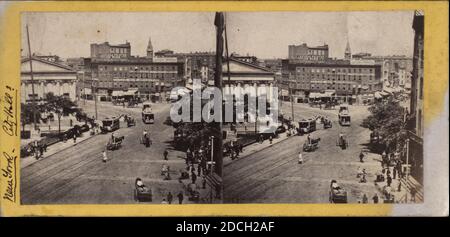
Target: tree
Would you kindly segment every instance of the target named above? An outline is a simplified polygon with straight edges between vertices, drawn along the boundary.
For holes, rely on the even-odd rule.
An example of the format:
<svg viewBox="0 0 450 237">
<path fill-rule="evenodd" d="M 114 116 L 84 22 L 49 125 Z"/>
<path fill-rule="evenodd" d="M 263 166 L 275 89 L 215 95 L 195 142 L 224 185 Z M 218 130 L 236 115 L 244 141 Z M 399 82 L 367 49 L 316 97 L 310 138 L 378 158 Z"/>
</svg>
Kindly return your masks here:
<svg viewBox="0 0 450 237">
<path fill-rule="evenodd" d="M 33 105 L 31 104 L 27 104 L 21 103 L 21 115 L 20 117 L 22 126 L 22 130 L 25 131 L 25 125 L 28 124 L 32 123 L 34 118 L 33 117 Z M 36 109 L 36 117 L 37 121 L 35 122 L 39 123 L 41 116 L 39 110 L 40 109 Z"/>
<path fill-rule="evenodd" d="M 393 98 L 391 97 L 386 100 L 378 102 L 367 109 L 372 113 L 367 118 L 363 120 L 361 126 L 369 129 L 372 131 L 376 131 L 379 133 L 381 141 L 384 144 L 389 148 L 402 147 L 404 146 L 407 136 L 405 126 L 406 126 L 405 117 L 405 109 Z"/>
</svg>

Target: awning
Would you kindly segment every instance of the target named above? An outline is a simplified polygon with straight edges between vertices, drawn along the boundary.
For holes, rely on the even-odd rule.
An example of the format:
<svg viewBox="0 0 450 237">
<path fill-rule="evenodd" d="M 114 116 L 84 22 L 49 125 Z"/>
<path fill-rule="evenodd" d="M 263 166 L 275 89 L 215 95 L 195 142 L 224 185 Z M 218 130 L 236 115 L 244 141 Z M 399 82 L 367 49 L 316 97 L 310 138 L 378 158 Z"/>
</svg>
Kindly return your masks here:
<svg viewBox="0 0 450 237">
<path fill-rule="evenodd" d="M 381 99 L 383 97 L 380 92 L 376 92 L 375 91 L 374 96 L 376 99 Z"/>
<path fill-rule="evenodd" d="M 327 91 L 323 94 L 322 95 L 321 93 L 322 97 L 331 97 L 335 95 L 335 92 L 331 91 Z"/>
<path fill-rule="evenodd" d="M 122 96 L 123 96 L 124 92 L 122 91 L 113 91 L 112 94 L 113 97 Z"/>
<path fill-rule="evenodd" d="M 320 93 L 311 92 L 309 95 L 309 98 L 320 98 L 321 97 Z"/>
<path fill-rule="evenodd" d="M 138 93 L 138 89 L 129 89 L 128 91 L 124 92 L 123 93 L 124 96 L 133 96 L 137 94 Z"/>
</svg>

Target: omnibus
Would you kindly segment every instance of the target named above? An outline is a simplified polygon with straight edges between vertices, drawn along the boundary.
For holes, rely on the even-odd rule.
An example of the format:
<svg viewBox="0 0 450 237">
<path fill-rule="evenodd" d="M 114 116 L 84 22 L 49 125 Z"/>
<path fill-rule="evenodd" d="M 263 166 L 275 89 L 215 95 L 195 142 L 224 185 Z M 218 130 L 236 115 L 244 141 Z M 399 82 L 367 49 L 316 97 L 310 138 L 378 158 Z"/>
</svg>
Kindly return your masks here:
<svg viewBox="0 0 450 237">
<path fill-rule="evenodd" d="M 299 121 L 299 133 L 302 134 L 310 133 L 316 130 L 316 121 L 313 119 L 304 120 L 306 119 Z"/>
<path fill-rule="evenodd" d="M 150 102 L 145 102 L 143 103 L 142 114 L 142 118 L 143 122 L 147 124 L 148 123 L 154 123 L 154 115 L 152 111 L 152 106 Z"/>
<path fill-rule="evenodd" d="M 120 128 L 120 123 L 119 118 L 113 117 L 109 118 L 107 118 L 103 120 L 102 121 L 102 126 L 101 128 L 102 132 L 106 133 L 108 132 L 112 132 Z"/>
</svg>

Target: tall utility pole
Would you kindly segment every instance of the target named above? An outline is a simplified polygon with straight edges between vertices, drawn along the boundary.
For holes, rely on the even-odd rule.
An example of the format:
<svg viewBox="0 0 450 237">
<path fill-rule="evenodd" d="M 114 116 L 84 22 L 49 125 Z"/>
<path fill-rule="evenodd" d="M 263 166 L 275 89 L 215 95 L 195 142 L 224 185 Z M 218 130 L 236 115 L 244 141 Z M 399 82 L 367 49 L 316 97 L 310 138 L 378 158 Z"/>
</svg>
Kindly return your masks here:
<svg viewBox="0 0 450 237">
<path fill-rule="evenodd" d="M 219 89 L 222 93 L 222 62 L 224 41 L 223 36 L 225 25 L 225 21 L 223 12 L 216 12 L 214 25 L 216 26 L 216 55 L 215 60 L 216 66 L 214 78 L 214 83 L 215 87 Z M 222 121 L 215 121 L 214 125 L 217 131 L 217 139 L 214 143 L 214 148 L 217 152 L 214 152 L 215 172 L 218 176 L 222 177 L 222 166 L 223 146 Z M 220 104 L 223 100 L 223 95 L 220 99 Z M 216 105 L 217 107 L 221 107 L 221 103 L 220 105 Z M 221 114 L 224 111 L 220 111 Z M 222 119 L 222 115 L 220 118 Z"/>
<path fill-rule="evenodd" d="M 91 78 L 91 87 L 92 93 L 94 97 L 94 101 L 95 113 L 95 117 L 96 121 L 98 119 L 97 104 L 97 96 L 96 89 L 95 85 L 94 78 Z"/>
<path fill-rule="evenodd" d="M 291 103 L 291 112 L 292 122 L 294 122 L 294 106 L 293 102 L 294 104 L 293 99 L 292 89 L 293 88 L 289 87 L 290 93 L 289 91 Z"/>
<path fill-rule="evenodd" d="M 28 47 L 29 55 L 30 69 L 30 73 L 32 89 L 32 94 L 33 100 L 32 98 L 33 116 L 33 123 L 34 129 L 37 129 L 36 124 L 37 117 L 36 114 L 36 102 L 34 86 L 34 80 L 32 62 L 32 56 L 30 43 L 29 34 L 28 25 L 26 25 L 27 37 Z"/>
</svg>

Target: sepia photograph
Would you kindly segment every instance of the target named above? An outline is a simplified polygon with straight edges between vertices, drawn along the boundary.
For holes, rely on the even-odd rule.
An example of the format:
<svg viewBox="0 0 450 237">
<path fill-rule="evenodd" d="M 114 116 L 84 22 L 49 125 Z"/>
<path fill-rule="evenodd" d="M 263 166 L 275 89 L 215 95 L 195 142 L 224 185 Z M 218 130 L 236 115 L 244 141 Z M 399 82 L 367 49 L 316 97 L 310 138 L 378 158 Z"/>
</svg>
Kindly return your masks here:
<svg viewBox="0 0 450 237">
<path fill-rule="evenodd" d="M 295 203 L 412 204 L 424 202 L 424 113 L 423 105 L 424 63 L 424 12 L 417 11 L 243 12 L 21 12 L 20 108 L 20 204 L 25 205 L 48 204 L 198 204 Z"/>
</svg>

